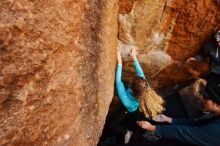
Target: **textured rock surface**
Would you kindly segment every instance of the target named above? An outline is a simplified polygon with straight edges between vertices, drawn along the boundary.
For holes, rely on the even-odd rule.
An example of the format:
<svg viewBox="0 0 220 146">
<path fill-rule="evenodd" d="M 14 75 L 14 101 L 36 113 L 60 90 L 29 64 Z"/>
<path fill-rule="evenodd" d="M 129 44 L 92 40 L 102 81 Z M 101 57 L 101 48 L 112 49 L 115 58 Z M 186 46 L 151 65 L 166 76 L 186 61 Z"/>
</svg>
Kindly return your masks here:
<svg viewBox="0 0 220 146">
<path fill-rule="evenodd" d="M 118 3 L 117 0 L 92 0 L 94 1 L 85 0 L 81 1 L 77 0 L 34 0 L 30 1 L 26 0 L 4 0 L 0 2 L 0 65 L 1 69 L 0 74 L 0 145 L 3 146 L 64 146 L 91 146 L 96 145 L 100 136 L 109 105 L 113 95 L 113 91 L 116 47 Z"/>
<path fill-rule="evenodd" d="M 198 74 L 207 70 L 207 63 L 197 64 L 191 64 L 190 67 L 185 62 L 187 58 L 193 55 L 197 52 L 201 45 L 209 36 L 214 31 L 218 28 L 220 28 L 220 8 L 218 0 L 192 0 L 194 1 L 182 0 L 177 1 L 175 0 L 128 0 L 126 5 L 124 0 L 120 0 L 119 29 L 119 36 L 120 48 L 125 55 L 129 51 L 124 48 L 131 46 L 134 46 L 138 48 L 140 62 L 146 75 L 150 78 L 152 85 L 157 87 L 170 85 L 184 81 L 192 78 L 192 72 L 195 73 L 192 69 L 198 69 Z M 125 78 L 129 78 L 134 72 L 131 62 L 125 56 L 124 73 Z"/>
<path fill-rule="evenodd" d="M 119 13 L 129 13 L 131 11 L 134 4 L 137 0 L 119 0 Z"/>
</svg>

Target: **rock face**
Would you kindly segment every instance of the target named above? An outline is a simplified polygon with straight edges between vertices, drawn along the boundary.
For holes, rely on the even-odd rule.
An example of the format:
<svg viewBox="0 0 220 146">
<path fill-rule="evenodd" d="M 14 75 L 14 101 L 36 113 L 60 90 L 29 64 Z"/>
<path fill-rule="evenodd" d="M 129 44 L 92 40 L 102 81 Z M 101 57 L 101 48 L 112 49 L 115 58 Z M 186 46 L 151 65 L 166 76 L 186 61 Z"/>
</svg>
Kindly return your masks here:
<svg viewBox="0 0 220 146">
<path fill-rule="evenodd" d="M 215 0 L 209 0 L 205 1 L 201 0 L 195 0 L 191 1 L 183 0 L 175 1 L 177 0 L 128 0 L 126 1 L 120 0 L 119 29 L 119 44 L 118 46 L 124 54 L 124 73 L 125 79 L 129 79 L 131 75 L 134 75 L 133 66 L 126 55 L 130 47 L 138 47 L 139 59 L 145 73 L 149 78 L 153 86 L 158 87 L 167 86 L 191 79 L 193 74 L 197 74 L 207 71 L 207 63 L 197 64 L 186 64 L 186 59 L 194 55 L 199 49 L 202 43 L 218 28 L 220 28 L 220 8 L 219 1 Z M 194 71 L 194 69 L 198 69 L 198 71 Z"/>
<path fill-rule="evenodd" d="M 103 127 L 109 104 L 113 96 L 114 74 L 116 59 L 115 55 L 116 53 L 118 2 L 117 0 L 95 0 L 91 1 L 87 0 L 80 1 L 76 0 L 34 0 L 30 1 L 26 0 L 2 0 L 0 4 L 0 81 L 0 146 L 68 146 L 93 146 L 97 143 Z"/>
<path fill-rule="evenodd" d="M 0 121 L 0 146 L 91 146 L 96 145 L 100 136 L 109 105 L 113 96 L 114 80 L 116 57 L 116 46 L 123 51 L 124 63 L 124 75 L 129 80 L 134 73 L 133 66 L 127 55 L 130 47 L 138 47 L 139 59 L 145 73 L 149 78 L 153 86 L 158 87 L 174 84 L 192 78 L 193 68 L 199 68 L 198 73 L 207 70 L 207 64 L 186 66 L 185 60 L 197 52 L 201 43 L 215 30 L 220 27 L 220 13 L 218 0 L 138 0 L 91 0 L 30 0 L 1 0 L 0 5 Z M 118 5 L 120 6 L 118 16 Z"/>
</svg>

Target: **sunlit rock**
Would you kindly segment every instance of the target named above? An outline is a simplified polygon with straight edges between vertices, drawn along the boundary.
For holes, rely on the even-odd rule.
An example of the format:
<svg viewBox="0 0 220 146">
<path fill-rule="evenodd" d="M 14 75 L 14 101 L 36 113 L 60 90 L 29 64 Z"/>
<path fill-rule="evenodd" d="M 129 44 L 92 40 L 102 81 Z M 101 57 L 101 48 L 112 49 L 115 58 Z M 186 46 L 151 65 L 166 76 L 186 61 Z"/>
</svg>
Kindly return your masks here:
<svg viewBox="0 0 220 146">
<path fill-rule="evenodd" d="M 168 86 L 188 80 L 197 75 L 197 76 L 203 72 L 207 71 L 207 64 L 187 64 L 186 62 L 187 58 L 193 56 L 199 49 L 204 41 L 208 39 L 216 29 L 220 27 L 220 13 L 218 0 L 214 1 L 209 0 L 205 1 L 199 0 L 190 1 L 182 0 L 178 1 L 174 0 L 132 0 L 128 0 L 126 5 L 124 0 L 120 0 L 120 13 L 118 18 L 119 22 L 119 39 L 125 46 L 130 44 L 135 45 L 139 53 L 140 62 L 146 75 L 150 78 L 152 85 L 156 87 Z M 131 62 L 126 57 L 124 65 L 124 78 L 131 78 L 134 74 Z M 152 52 L 164 52 L 157 55 L 152 54 Z M 164 56 L 170 56 L 165 58 Z"/>
<path fill-rule="evenodd" d="M 35 1 L 21 0 L 4 0 L 0 2 L 0 110 L 0 146 L 7 146 L 95 146 L 99 140 L 111 100 L 113 96 L 114 86 L 116 55 L 117 29 L 118 1 L 114 0 L 89 1 L 87 0 L 80 1 L 64 0 L 39 0 Z"/>
</svg>

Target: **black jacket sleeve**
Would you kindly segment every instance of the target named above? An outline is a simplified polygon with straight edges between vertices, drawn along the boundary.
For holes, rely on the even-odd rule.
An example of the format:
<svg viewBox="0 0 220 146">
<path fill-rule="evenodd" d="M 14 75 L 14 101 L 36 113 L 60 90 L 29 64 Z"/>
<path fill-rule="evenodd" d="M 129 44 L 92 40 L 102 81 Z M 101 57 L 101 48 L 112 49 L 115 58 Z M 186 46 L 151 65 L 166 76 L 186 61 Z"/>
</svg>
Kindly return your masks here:
<svg viewBox="0 0 220 146">
<path fill-rule="evenodd" d="M 197 62 L 198 62 L 205 58 L 209 57 L 210 48 L 212 48 L 213 47 L 211 43 L 212 42 L 206 42 L 199 51 L 194 57 L 196 58 Z"/>
</svg>

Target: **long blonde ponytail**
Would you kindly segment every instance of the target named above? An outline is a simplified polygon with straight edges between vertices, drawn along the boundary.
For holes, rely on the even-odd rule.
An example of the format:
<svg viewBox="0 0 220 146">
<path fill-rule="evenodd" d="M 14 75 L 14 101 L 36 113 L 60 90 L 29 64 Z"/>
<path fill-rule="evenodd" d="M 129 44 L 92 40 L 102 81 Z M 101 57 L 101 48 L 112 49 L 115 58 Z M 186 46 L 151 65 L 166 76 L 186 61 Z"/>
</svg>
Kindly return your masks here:
<svg viewBox="0 0 220 146">
<path fill-rule="evenodd" d="M 164 102 L 163 98 L 156 93 L 153 89 L 149 87 L 145 87 L 144 91 L 143 91 L 141 96 L 139 98 L 140 105 L 139 108 L 141 112 L 143 112 L 146 117 L 152 118 L 156 117 L 157 114 L 161 113 L 164 109 Z"/>
<path fill-rule="evenodd" d="M 133 80 L 132 83 L 131 88 L 135 97 L 137 97 L 139 100 L 140 105 L 139 106 L 139 110 L 144 113 L 145 116 L 151 118 L 157 117 L 155 116 L 160 113 L 164 110 L 164 102 L 163 98 L 156 93 L 149 85 L 146 81 L 146 80 L 140 77 L 136 76 Z"/>
</svg>

